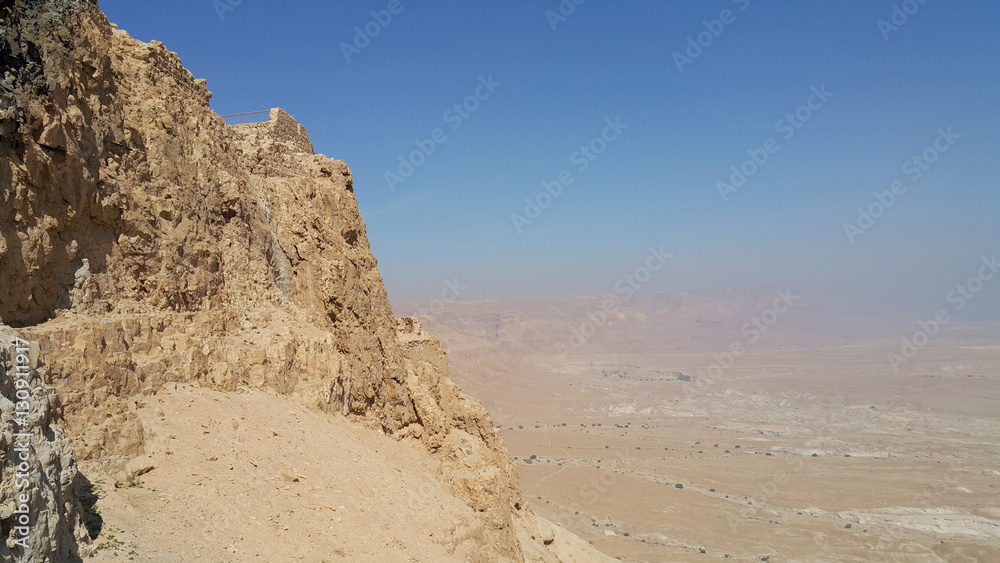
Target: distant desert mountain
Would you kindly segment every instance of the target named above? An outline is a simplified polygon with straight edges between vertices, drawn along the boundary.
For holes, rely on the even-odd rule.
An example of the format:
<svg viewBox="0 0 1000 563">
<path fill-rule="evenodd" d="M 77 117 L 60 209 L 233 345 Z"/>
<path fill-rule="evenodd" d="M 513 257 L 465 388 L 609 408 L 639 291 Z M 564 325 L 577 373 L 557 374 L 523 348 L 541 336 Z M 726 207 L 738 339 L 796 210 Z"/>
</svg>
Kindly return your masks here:
<svg viewBox="0 0 1000 563">
<path fill-rule="evenodd" d="M 129 487 L 140 483 L 136 461 L 149 457 L 151 436 L 140 413 L 158 394 L 180 382 L 225 394 L 267 390 L 295 400 L 314 411 L 348 419 L 372 431 L 420 446 L 436 463 L 447 492 L 466 506 L 471 520 L 464 533 L 436 539 L 450 553 L 469 553 L 480 561 L 557 560 L 562 556 L 545 542 L 557 535 L 535 516 L 521 496 L 512 460 L 480 402 L 461 394 L 449 378 L 442 346 L 413 319 L 397 319 L 391 308 L 358 209 L 351 172 L 344 162 L 314 153 L 305 128 L 278 108 L 261 124 L 230 126 L 210 109 L 207 81 L 195 78 L 161 42 L 142 43 L 110 23 L 93 0 L 0 3 L 0 55 L 6 75 L 0 87 L 0 317 L 40 351 L 31 384 L 53 409 L 89 481 Z M 54 498 L 69 497 L 52 527 L 79 531 L 83 480 L 67 456 L 35 458 L 30 469 L 36 483 L 60 474 Z M 47 534 L 45 546 L 16 546 L 17 532 L 4 521 L 7 556 L 23 561 L 55 561 L 49 554 L 93 553 L 79 533 Z M 15 465 L 12 442 L 6 439 L 0 506 L 13 505 L 16 492 L 5 479 Z M 208 422 L 175 432 L 172 451 L 213 430 Z M 183 559 L 247 560 L 211 545 Z M 207 476 L 231 469 L 205 461 L 187 469 Z M 105 511 L 102 526 L 130 527 L 131 523 Z M 91 513 L 89 535 L 97 545 L 106 539 Z M 190 506 L 191 512 L 225 508 L 227 499 L 213 499 L 210 506 Z M 577 560 L 604 560 L 602 555 L 583 546 Z M 263 486 L 247 493 L 267 498 L 272 489 Z M 36 495 L 28 508 L 36 514 L 44 508 Z M 289 417 L 282 432 L 294 432 L 296 420 Z M 236 446 L 223 442 L 217 459 Z M 309 543 L 309 537 L 293 537 L 288 541 Z"/>
<path fill-rule="evenodd" d="M 889 351 L 898 350 L 903 336 L 913 334 L 919 320 L 873 308 L 869 310 L 838 307 L 835 298 L 784 287 L 662 292 L 636 292 L 628 299 L 616 294 L 589 294 L 482 300 L 445 300 L 422 297 L 393 298 L 395 312 L 417 317 L 442 340 L 456 381 L 486 404 L 494 414 L 510 411 L 508 389 L 515 388 L 525 392 L 550 374 L 563 372 L 568 364 L 584 362 L 595 371 L 635 369 L 636 358 L 671 355 L 697 358 L 693 365 L 661 365 L 642 377 L 674 379 L 673 372 L 680 370 L 686 377 L 705 379 L 711 366 L 726 363 L 721 355 L 734 346 L 759 354 L 769 351 L 852 348 L 884 358 Z M 931 346 L 991 346 L 1000 335 L 1000 323 L 954 322 L 942 327 Z M 518 412 L 527 413 L 530 405 L 524 405 Z M 543 400 L 533 406 L 546 409 Z M 633 358 L 623 366 L 620 358 Z"/>
<path fill-rule="evenodd" d="M 828 344 L 831 337 L 854 340 L 892 334 L 892 319 L 839 311 L 805 293 L 788 287 L 664 292 L 636 292 L 629 297 L 613 294 L 591 294 L 533 297 L 502 300 L 459 300 L 450 302 L 418 297 L 393 298 L 394 309 L 399 313 L 419 317 L 455 350 L 478 343 L 524 353 L 567 355 L 585 346 L 589 352 L 641 353 L 666 353 L 672 350 L 715 350 L 737 339 L 753 339 L 766 347 L 801 347 L 818 340 Z"/>
</svg>

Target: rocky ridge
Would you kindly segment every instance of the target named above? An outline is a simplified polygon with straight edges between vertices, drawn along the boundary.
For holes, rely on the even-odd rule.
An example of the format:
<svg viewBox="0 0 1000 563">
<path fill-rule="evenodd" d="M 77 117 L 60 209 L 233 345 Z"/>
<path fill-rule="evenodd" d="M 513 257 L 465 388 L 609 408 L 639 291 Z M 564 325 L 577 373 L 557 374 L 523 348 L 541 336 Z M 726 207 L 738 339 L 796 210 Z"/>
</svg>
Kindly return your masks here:
<svg viewBox="0 0 1000 563">
<path fill-rule="evenodd" d="M 480 527 L 471 537 L 482 560 L 525 560 L 517 530 L 537 523 L 519 492 L 515 467 L 480 402 L 461 394 L 448 376 L 442 345 L 413 319 L 395 319 L 372 254 L 346 163 L 314 153 L 305 128 L 277 108 L 263 124 L 228 126 L 210 107 L 206 80 L 197 80 L 161 42 L 142 43 L 109 23 L 94 1 L 60 0 L 0 2 L 0 60 L 5 70 L 0 85 L 0 317 L 40 348 L 40 377 L 58 393 L 48 397 L 51 415 L 62 420 L 79 462 L 113 475 L 144 453 L 145 431 L 137 411 L 166 384 L 180 382 L 231 392 L 244 387 L 275 390 L 320 411 L 338 414 L 398 439 L 419 441 L 438 462 L 452 493 L 474 510 Z M 79 512 L 73 504 L 62 527 L 78 531 Z"/>
</svg>

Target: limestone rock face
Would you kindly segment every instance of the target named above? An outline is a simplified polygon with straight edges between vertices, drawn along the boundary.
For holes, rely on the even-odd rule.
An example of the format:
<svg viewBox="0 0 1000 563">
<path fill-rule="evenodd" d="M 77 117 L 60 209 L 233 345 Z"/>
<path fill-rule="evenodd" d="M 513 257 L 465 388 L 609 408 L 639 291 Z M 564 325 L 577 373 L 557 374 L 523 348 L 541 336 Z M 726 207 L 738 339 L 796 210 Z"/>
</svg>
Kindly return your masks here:
<svg viewBox="0 0 1000 563">
<path fill-rule="evenodd" d="M 0 560 L 39 563 L 56 563 L 80 560 L 80 554 L 88 554 L 90 540 L 83 522 L 83 510 L 78 494 L 81 481 L 70 442 L 54 424 L 54 414 L 51 403 L 54 399 L 54 390 L 41 382 L 38 367 L 38 343 L 25 341 L 8 327 L 0 325 L 0 451 L 3 455 L 0 470 L 0 525 L 2 532 L 0 547 Z"/>
<path fill-rule="evenodd" d="M 439 342 L 413 321 L 394 318 L 357 205 L 351 173 L 345 163 L 314 153 L 305 128 L 277 108 L 266 123 L 230 126 L 209 109 L 210 92 L 160 42 L 141 43 L 109 23 L 94 1 L 77 0 L 0 2 L 0 133 L 0 318 L 39 344 L 46 369 L 38 374 L 57 391 L 43 417 L 62 416 L 79 460 L 118 471 L 143 450 L 144 430 L 135 413 L 145 397 L 171 382 L 190 382 L 231 392 L 242 386 L 269 387 L 323 411 L 337 413 L 401 439 L 420 440 L 440 461 L 441 470 L 479 518 L 482 560 L 524 560 L 513 521 L 524 513 L 514 466 L 480 403 L 461 394 L 448 378 L 446 358 Z M 50 436 L 60 484 L 71 493 L 72 456 Z M 80 531 L 70 512 L 57 526 L 66 535 Z"/>
</svg>

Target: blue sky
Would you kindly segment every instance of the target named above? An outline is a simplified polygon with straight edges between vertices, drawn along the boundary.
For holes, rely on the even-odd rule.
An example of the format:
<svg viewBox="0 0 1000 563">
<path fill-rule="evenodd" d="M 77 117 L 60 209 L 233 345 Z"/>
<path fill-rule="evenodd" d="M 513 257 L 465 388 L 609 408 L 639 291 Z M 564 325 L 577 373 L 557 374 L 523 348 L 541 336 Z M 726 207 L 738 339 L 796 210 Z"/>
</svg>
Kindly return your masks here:
<svg viewBox="0 0 1000 563">
<path fill-rule="evenodd" d="M 919 1 L 767 2 L 756 0 L 584 2 L 557 22 L 560 1 L 443 1 L 273 2 L 242 0 L 221 13 L 213 1 L 102 0 L 108 18 L 141 40 L 159 39 L 178 54 L 195 76 L 207 79 L 220 115 L 282 106 L 307 127 L 318 152 L 346 161 L 354 173 L 357 196 L 389 295 L 436 295 L 457 277 L 467 298 L 612 291 L 616 281 L 643 264 L 651 247 L 662 247 L 674 257 L 642 289 L 685 289 L 777 285 L 854 294 L 921 315 L 945 305 L 949 290 L 978 273 L 981 257 L 1000 254 L 1000 110 L 1000 3 Z M 898 179 L 906 190 L 851 243 L 844 229 Z M 510 215 L 525 215 L 525 198 L 536 199 L 565 170 L 574 180 L 519 233 Z M 728 177 L 773 138 L 767 161 L 724 201 L 717 184 Z M 964 315 L 1000 319 L 1000 275 L 988 281 Z M 433 152 L 391 191 L 386 176 L 439 129 Z M 915 180 L 903 164 L 926 151 L 936 160 Z M 807 117 L 787 140 L 775 123 L 794 112 Z M 580 146 L 604 150 L 581 171 Z M 398 12 L 383 26 L 371 14 L 391 7 Z M 606 119 L 627 125 L 611 142 Z M 813 88 L 833 93 L 823 101 L 812 96 Z M 879 19 L 893 24 L 894 5 L 896 29 L 879 29 Z M 455 103 L 474 109 L 458 119 Z M 679 71 L 675 54 L 691 55 Z M 367 27 L 378 35 L 356 38 Z M 358 47 L 345 57 L 343 43 Z"/>
</svg>

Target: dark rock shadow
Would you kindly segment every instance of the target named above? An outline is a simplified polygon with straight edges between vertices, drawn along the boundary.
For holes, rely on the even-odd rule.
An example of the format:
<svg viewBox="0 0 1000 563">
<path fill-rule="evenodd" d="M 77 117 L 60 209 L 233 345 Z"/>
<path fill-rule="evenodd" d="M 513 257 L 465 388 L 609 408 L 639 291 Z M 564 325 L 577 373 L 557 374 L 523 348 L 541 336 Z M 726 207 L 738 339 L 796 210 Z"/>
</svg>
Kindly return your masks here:
<svg viewBox="0 0 1000 563">
<path fill-rule="evenodd" d="M 103 527 L 103 519 L 99 512 L 97 505 L 100 498 L 102 484 L 99 481 L 96 485 L 80 472 L 79 477 L 78 490 L 79 498 L 84 510 L 84 523 L 91 540 L 95 540 L 101 532 Z"/>
</svg>

